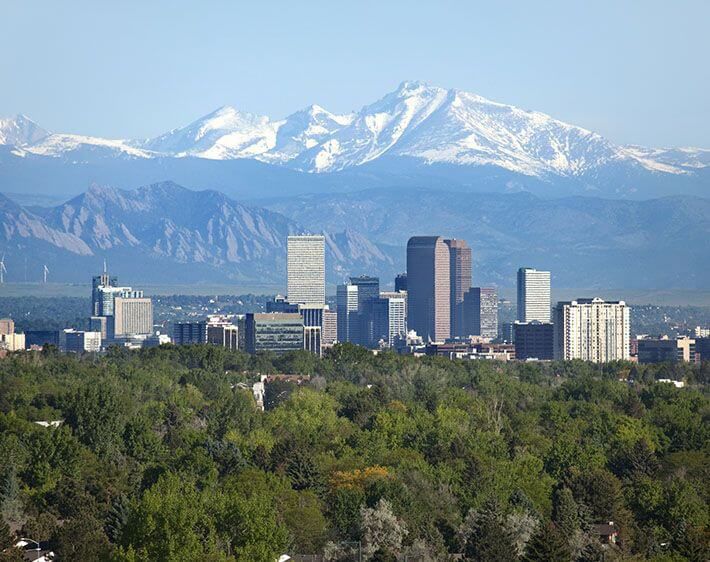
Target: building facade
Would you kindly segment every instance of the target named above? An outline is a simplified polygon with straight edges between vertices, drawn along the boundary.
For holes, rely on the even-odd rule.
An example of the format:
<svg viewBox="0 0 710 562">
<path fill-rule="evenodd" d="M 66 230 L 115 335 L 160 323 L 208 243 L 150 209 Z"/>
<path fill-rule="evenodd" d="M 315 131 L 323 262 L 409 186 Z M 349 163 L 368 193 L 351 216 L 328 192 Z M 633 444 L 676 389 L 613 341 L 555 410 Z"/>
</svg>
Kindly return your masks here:
<svg viewBox="0 0 710 562">
<path fill-rule="evenodd" d="M 304 332 L 303 319 L 299 313 L 247 313 L 245 321 L 245 341 L 246 351 L 253 354 L 262 351 L 272 352 L 278 354 L 304 349 Z"/>
<path fill-rule="evenodd" d="M 349 283 L 348 284 L 338 285 L 336 291 L 337 329 L 337 338 L 340 343 L 353 342 L 357 335 L 358 307 L 358 287 Z"/>
<path fill-rule="evenodd" d="M 401 273 L 396 275 L 394 283 L 394 291 L 396 292 L 407 291 L 407 273 Z"/>
<path fill-rule="evenodd" d="M 600 363 L 618 360 L 628 360 L 630 356 L 630 308 L 622 301 L 605 301 L 599 298 L 559 302 L 555 308 L 554 321 L 554 358 L 558 360 L 567 360 L 578 359 Z"/>
<path fill-rule="evenodd" d="M 472 252 L 465 240 L 452 239 L 450 240 L 445 240 L 450 252 L 450 327 L 451 337 L 460 337 L 465 336 L 464 309 L 464 295 L 471 288 L 472 280 Z"/>
<path fill-rule="evenodd" d="M 685 362 L 695 361 L 696 343 L 695 339 L 684 337 L 672 339 L 667 337 L 661 338 L 645 338 L 638 338 L 637 345 L 637 355 L 639 363 Z"/>
<path fill-rule="evenodd" d="M 150 334 L 153 330 L 153 310 L 151 298 L 137 298 L 121 296 L 117 296 L 114 300 L 114 312 L 111 324 L 111 329 L 109 329 L 111 339 L 125 336 L 134 335 Z"/>
<path fill-rule="evenodd" d="M 60 334 L 60 350 L 70 353 L 101 352 L 102 341 L 100 332 L 79 331 L 72 329 L 65 329 Z"/>
<path fill-rule="evenodd" d="M 408 328 L 415 331 L 426 341 L 444 341 L 450 337 L 450 255 L 449 248 L 442 237 L 432 236 L 417 236 L 409 239 L 407 249 Z"/>
<path fill-rule="evenodd" d="M 533 268 L 524 267 L 519 269 L 517 275 L 517 321 L 526 323 L 536 321 L 548 324 L 551 320 L 550 271 L 539 271 Z"/>
<path fill-rule="evenodd" d="M 497 290 L 494 288 L 471 287 L 464 295 L 464 332 L 466 336 L 480 336 L 484 338 L 495 339 L 498 335 L 498 301 Z"/>
<path fill-rule="evenodd" d="M 288 237 L 287 248 L 288 253 L 287 260 L 287 270 L 288 284 L 287 293 L 288 302 L 294 304 L 302 304 L 321 305 L 325 304 L 325 237 L 321 235 L 300 235 Z"/>
<path fill-rule="evenodd" d="M 396 340 L 406 337 L 407 330 L 406 321 L 406 293 L 402 292 L 397 292 L 393 293 L 381 293 L 381 297 L 373 302 L 373 327 L 374 333 L 372 345 L 375 346 L 393 347 Z"/>
<path fill-rule="evenodd" d="M 517 322 L 513 324 L 515 352 L 517 359 L 522 360 L 534 359 L 543 360 L 552 360 L 554 357 L 554 326 L 550 323 L 543 323 L 535 321 L 528 323 Z"/>
</svg>

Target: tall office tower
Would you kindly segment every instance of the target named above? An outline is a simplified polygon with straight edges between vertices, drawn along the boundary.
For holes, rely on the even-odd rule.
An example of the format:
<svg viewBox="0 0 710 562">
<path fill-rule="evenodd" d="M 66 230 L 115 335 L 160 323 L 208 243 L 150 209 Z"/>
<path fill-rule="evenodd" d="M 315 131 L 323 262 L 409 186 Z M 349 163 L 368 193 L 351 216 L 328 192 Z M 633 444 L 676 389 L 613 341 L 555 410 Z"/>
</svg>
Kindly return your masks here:
<svg viewBox="0 0 710 562">
<path fill-rule="evenodd" d="M 406 325 L 406 293 L 402 292 L 389 293 L 381 293 L 379 298 L 373 301 L 372 307 L 373 319 L 373 329 L 374 335 L 372 339 L 372 344 L 378 346 L 382 344 L 386 347 L 392 347 L 397 339 L 406 337 L 407 330 Z"/>
<path fill-rule="evenodd" d="M 401 273 L 395 276 L 394 288 L 395 292 L 407 291 L 407 273 Z"/>
<path fill-rule="evenodd" d="M 544 323 L 549 323 L 551 319 L 550 282 L 550 271 L 539 271 L 533 268 L 524 268 L 518 269 L 517 280 L 517 320 L 520 322 L 527 322 L 538 321 Z"/>
<path fill-rule="evenodd" d="M 325 304 L 325 237 L 321 235 L 299 235 L 288 237 L 288 253 L 287 264 L 288 286 L 288 302 L 294 304 Z"/>
<path fill-rule="evenodd" d="M 408 323 L 408 328 L 416 331 L 423 340 L 444 341 L 450 337 L 450 249 L 441 237 L 433 236 L 417 236 L 409 239 L 407 247 Z"/>
<path fill-rule="evenodd" d="M 374 303 L 379 297 L 379 278 L 364 275 L 350 278 L 350 284 L 356 286 L 358 291 L 358 297 L 357 326 L 353 334 L 351 333 L 351 342 L 361 346 L 370 347 L 374 342 L 374 328 L 373 309 Z"/>
<path fill-rule="evenodd" d="M 117 296 L 114 300 L 114 315 L 111 323 L 110 336 L 111 339 L 122 336 L 151 334 L 153 330 L 153 313 L 152 302 L 150 298 L 137 298 L 133 297 Z"/>
<path fill-rule="evenodd" d="M 199 344 L 203 344 L 207 342 L 207 323 L 203 321 L 201 322 L 178 322 L 173 324 L 172 329 L 172 336 L 173 342 L 177 345 Z"/>
<path fill-rule="evenodd" d="M 340 343 L 351 342 L 356 335 L 356 327 L 358 316 L 358 286 L 350 284 L 345 284 L 337 286 L 336 293 L 337 327 L 337 338 Z"/>
<path fill-rule="evenodd" d="M 464 295 L 471 287 L 472 279 L 472 253 L 465 240 L 452 239 L 444 241 L 449 246 L 450 254 L 450 283 L 451 337 L 465 336 L 463 307 Z"/>
<path fill-rule="evenodd" d="M 300 305 L 299 312 L 303 320 L 304 332 L 304 348 L 309 351 L 319 356 L 322 356 L 322 335 L 324 316 L 327 309 L 327 305 Z"/>
<path fill-rule="evenodd" d="M 473 287 L 467 291 L 464 297 L 464 316 L 465 320 L 464 331 L 465 335 L 472 335 L 495 339 L 498 335 L 498 301 L 497 290 L 494 288 L 485 288 Z"/>
<path fill-rule="evenodd" d="M 630 308 L 622 301 L 613 301 L 607 302 L 599 298 L 581 299 L 557 303 L 555 310 L 554 331 L 555 359 L 562 360 L 580 359 L 599 363 L 617 360 L 627 360 L 630 356 Z"/>
<path fill-rule="evenodd" d="M 100 275 L 92 277 L 92 316 L 102 316 L 101 309 L 99 290 L 102 287 L 106 288 L 111 287 L 116 287 L 118 284 L 118 276 L 109 276 L 106 267 L 104 263 L 104 270 Z"/>
</svg>

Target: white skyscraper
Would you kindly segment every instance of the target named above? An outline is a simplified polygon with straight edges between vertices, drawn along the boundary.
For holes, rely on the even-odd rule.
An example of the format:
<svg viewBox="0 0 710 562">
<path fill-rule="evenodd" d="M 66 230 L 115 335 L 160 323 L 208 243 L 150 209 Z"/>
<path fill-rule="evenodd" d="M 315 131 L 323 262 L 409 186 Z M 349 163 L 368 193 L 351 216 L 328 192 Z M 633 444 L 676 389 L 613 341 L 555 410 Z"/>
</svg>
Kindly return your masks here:
<svg viewBox="0 0 710 562">
<path fill-rule="evenodd" d="M 558 303 L 555 310 L 554 327 L 554 358 L 560 360 L 580 359 L 597 363 L 630 359 L 630 308 L 622 301 L 613 301 L 607 302 L 599 298 L 581 299 Z"/>
<path fill-rule="evenodd" d="M 517 319 L 521 322 L 529 322 L 536 321 L 547 323 L 551 321 L 550 271 L 539 271 L 533 268 L 519 268 L 517 278 Z"/>
<path fill-rule="evenodd" d="M 288 281 L 287 294 L 288 302 L 294 304 L 319 305 L 325 304 L 325 237 L 321 235 L 299 235 L 288 237 L 288 250 L 287 269 Z"/>
<path fill-rule="evenodd" d="M 357 330 L 358 312 L 358 286 L 353 284 L 349 284 L 338 285 L 336 291 L 337 331 L 337 338 L 339 342 L 351 342 L 355 338 Z"/>
</svg>

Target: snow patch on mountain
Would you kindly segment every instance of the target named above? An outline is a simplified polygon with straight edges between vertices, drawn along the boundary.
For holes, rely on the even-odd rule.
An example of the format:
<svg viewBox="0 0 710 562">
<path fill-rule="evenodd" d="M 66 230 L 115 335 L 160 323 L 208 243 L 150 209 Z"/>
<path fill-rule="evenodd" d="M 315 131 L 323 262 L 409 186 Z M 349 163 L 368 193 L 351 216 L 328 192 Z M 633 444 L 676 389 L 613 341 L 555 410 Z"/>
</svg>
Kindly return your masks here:
<svg viewBox="0 0 710 562">
<path fill-rule="evenodd" d="M 0 119 L 0 145 L 12 145 L 18 147 L 37 142 L 48 135 L 49 133 L 25 115 L 20 114 L 13 118 Z"/>
</svg>

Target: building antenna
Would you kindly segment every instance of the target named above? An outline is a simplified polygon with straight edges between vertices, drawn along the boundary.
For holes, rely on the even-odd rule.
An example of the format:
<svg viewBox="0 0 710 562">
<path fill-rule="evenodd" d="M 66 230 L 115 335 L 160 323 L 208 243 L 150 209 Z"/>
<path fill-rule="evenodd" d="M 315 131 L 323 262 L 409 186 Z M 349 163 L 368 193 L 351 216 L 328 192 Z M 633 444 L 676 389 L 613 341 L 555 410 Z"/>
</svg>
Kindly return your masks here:
<svg viewBox="0 0 710 562">
<path fill-rule="evenodd" d="M 105 275 L 107 272 L 107 262 L 105 258 L 104 257 L 103 264 L 103 271 Z"/>
<path fill-rule="evenodd" d="M 5 254 L 3 254 L 2 258 L 0 261 L 0 284 L 4 284 L 4 274 L 8 272 L 7 271 L 4 260 L 5 260 Z"/>
<path fill-rule="evenodd" d="M 49 270 L 46 264 L 43 267 L 43 281 L 46 285 L 47 281 L 47 276 L 49 272 Z"/>
</svg>

